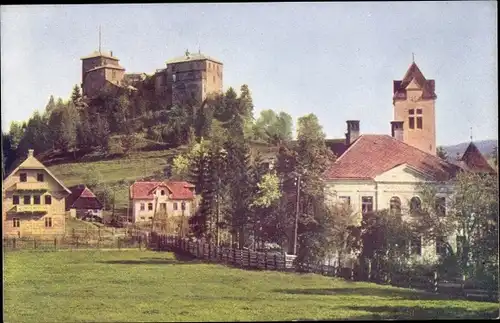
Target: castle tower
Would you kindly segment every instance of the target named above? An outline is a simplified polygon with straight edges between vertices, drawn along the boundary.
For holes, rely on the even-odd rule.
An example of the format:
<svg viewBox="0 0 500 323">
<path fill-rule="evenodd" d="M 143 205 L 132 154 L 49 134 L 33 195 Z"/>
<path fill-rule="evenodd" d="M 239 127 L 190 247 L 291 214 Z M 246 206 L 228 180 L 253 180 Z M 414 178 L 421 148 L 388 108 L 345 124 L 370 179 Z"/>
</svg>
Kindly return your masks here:
<svg viewBox="0 0 500 323">
<path fill-rule="evenodd" d="M 100 90 L 109 85 L 116 86 L 120 86 L 124 77 L 125 70 L 126 69 L 119 65 L 119 59 L 113 56 L 113 52 L 111 50 L 109 54 L 101 51 L 101 28 L 99 25 L 99 50 L 87 56 L 81 58 L 82 62 L 82 96 L 92 97 L 98 94 Z"/>
<path fill-rule="evenodd" d="M 100 51 L 96 51 L 89 55 L 81 58 L 82 62 L 82 92 L 83 96 L 92 97 L 98 94 L 101 89 L 110 84 L 120 86 L 124 76 L 125 70 L 126 69 L 119 65 L 119 59 L 113 56 L 112 52 L 108 53 L 104 53 Z"/>
<path fill-rule="evenodd" d="M 185 55 L 177 58 L 172 59 L 166 62 L 167 67 L 159 76 L 155 85 L 157 92 L 160 91 L 168 95 L 170 103 L 175 104 L 183 103 L 192 100 L 197 103 L 202 103 L 210 93 L 221 93 L 223 88 L 223 65 L 220 61 L 200 53 L 190 53 L 187 49 Z"/>
<path fill-rule="evenodd" d="M 435 101 L 437 97 L 435 93 L 435 81 L 426 79 L 418 67 L 413 61 L 402 80 L 394 80 L 393 85 L 393 93 L 394 121 L 403 121 L 403 140 L 404 142 L 436 156 L 436 136 L 435 113 Z"/>
</svg>

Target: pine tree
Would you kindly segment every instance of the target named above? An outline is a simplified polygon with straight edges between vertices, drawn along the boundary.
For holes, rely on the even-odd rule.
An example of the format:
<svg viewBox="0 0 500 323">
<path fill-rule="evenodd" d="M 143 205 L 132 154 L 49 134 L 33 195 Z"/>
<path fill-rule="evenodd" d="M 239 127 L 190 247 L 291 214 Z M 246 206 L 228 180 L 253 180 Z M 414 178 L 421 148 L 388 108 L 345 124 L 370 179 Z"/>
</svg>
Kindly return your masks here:
<svg viewBox="0 0 500 323">
<path fill-rule="evenodd" d="M 71 100 L 75 106 L 78 106 L 81 102 L 82 97 L 80 89 L 81 88 L 77 85 L 76 84 L 73 88 L 71 96 Z"/>
</svg>

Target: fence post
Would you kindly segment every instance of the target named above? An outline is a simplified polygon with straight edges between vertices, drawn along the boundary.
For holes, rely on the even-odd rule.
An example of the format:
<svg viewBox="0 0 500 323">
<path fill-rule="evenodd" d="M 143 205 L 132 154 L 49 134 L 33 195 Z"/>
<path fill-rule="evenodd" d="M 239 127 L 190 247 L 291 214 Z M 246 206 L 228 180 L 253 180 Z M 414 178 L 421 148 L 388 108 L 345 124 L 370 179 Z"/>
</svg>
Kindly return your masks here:
<svg viewBox="0 0 500 323">
<path fill-rule="evenodd" d="M 37 248 L 36 238 L 34 238 L 33 242 L 34 240 L 34 249 L 38 249 Z"/>
<path fill-rule="evenodd" d="M 438 293 L 438 275 L 437 271 L 438 270 L 434 271 L 434 276 L 433 285 L 434 293 Z"/>
<path fill-rule="evenodd" d="M 267 251 L 265 251 L 264 256 L 264 267 L 266 271 L 267 269 Z"/>
<path fill-rule="evenodd" d="M 252 268 L 251 263 L 251 250 L 248 250 L 248 268 Z"/>
<path fill-rule="evenodd" d="M 368 281 L 371 281 L 371 269 L 372 271 L 371 263 L 371 259 L 368 259 Z"/>
<path fill-rule="evenodd" d="M 465 279 L 465 274 L 462 274 L 461 290 L 461 293 L 465 296 L 466 296 L 465 293 L 465 283 L 466 277 Z"/>
<path fill-rule="evenodd" d="M 236 262 L 236 249 L 233 248 L 232 251 L 233 249 L 233 264 L 237 263 Z"/>
<path fill-rule="evenodd" d="M 13 241 L 13 249 L 16 249 L 16 239 L 14 236 Z"/>
<path fill-rule="evenodd" d="M 355 265 L 353 260 L 351 263 L 350 278 L 350 280 L 354 280 L 354 267 Z"/>
<path fill-rule="evenodd" d="M 139 250 L 143 250 L 141 248 L 141 240 L 142 236 L 140 234 L 138 238 L 139 242 Z"/>
<path fill-rule="evenodd" d="M 57 250 L 57 237 L 55 237 L 54 240 L 54 250 Z"/>
<path fill-rule="evenodd" d="M 274 258 L 274 264 L 275 270 L 279 271 L 278 270 L 277 260 L 277 256 L 275 253 Z"/>
</svg>

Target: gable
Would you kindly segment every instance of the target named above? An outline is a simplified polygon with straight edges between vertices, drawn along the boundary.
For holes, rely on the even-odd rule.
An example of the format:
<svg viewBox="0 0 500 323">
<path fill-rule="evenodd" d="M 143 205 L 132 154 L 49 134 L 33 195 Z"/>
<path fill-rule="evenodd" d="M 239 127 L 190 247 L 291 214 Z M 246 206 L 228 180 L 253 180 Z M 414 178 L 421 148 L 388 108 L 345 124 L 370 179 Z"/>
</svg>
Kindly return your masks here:
<svg viewBox="0 0 500 323">
<path fill-rule="evenodd" d="M 374 180 L 377 182 L 382 182 L 405 183 L 420 183 L 420 182 L 432 180 L 433 179 L 429 176 L 412 167 L 407 164 L 401 164 L 375 177 Z"/>
<path fill-rule="evenodd" d="M 406 88 L 408 90 L 421 90 L 421 86 L 418 83 L 416 79 L 417 78 L 413 78 Z"/>
</svg>

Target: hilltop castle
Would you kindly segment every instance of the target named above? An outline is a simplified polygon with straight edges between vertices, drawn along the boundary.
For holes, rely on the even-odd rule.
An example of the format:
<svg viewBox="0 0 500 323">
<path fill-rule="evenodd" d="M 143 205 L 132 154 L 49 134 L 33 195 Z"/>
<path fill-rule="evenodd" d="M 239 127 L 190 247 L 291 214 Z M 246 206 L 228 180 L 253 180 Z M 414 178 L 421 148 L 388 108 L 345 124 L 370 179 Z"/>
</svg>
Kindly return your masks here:
<svg viewBox="0 0 500 323">
<path fill-rule="evenodd" d="M 167 104 L 177 104 L 185 102 L 189 99 L 193 99 L 197 102 L 203 102 L 210 93 L 222 93 L 223 83 L 223 66 L 222 62 L 200 53 L 190 53 L 187 49 L 185 55 L 167 61 L 165 69 L 157 69 L 152 76 L 155 94 L 165 100 Z M 100 50 L 82 58 L 82 92 L 84 97 L 93 98 L 103 89 L 107 87 L 114 87 L 127 88 L 133 91 L 137 89 L 133 85 L 145 80 L 149 75 L 142 73 L 125 74 L 125 68 L 120 65 L 117 57 L 113 56 L 113 52 L 105 53 Z"/>
</svg>

